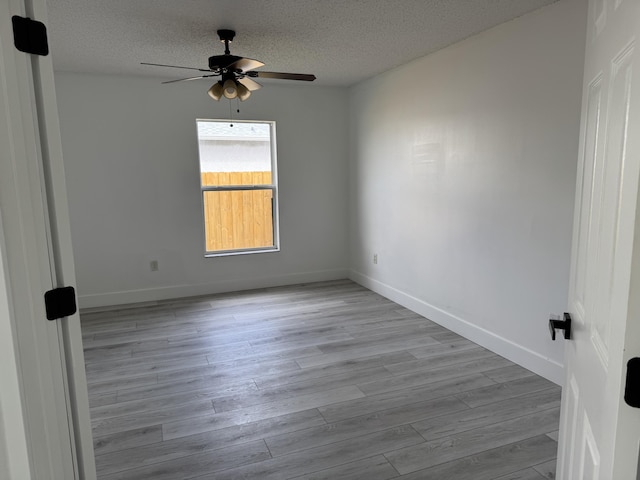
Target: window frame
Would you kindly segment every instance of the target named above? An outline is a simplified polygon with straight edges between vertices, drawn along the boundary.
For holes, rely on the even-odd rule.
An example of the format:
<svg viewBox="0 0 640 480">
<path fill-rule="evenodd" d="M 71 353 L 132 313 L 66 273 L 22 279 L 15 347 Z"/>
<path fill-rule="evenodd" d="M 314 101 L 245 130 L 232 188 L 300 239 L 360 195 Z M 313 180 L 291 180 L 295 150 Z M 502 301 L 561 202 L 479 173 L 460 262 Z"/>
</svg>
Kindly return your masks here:
<svg viewBox="0 0 640 480">
<path fill-rule="evenodd" d="M 230 185 L 216 186 L 202 185 L 202 175 L 200 153 L 200 137 L 197 133 L 198 147 L 198 166 L 200 190 L 201 215 L 203 247 L 205 258 L 210 258 L 230 256 L 276 252 L 280 252 L 278 181 L 277 168 L 276 121 L 260 120 L 233 120 L 196 118 L 196 134 L 198 122 L 229 123 L 269 124 L 269 134 L 271 173 L 271 184 L 241 185 Z M 205 192 L 244 191 L 257 191 L 260 190 L 272 190 L 272 230 L 273 246 L 221 250 L 207 251 L 205 199 Z"/>
</svg>

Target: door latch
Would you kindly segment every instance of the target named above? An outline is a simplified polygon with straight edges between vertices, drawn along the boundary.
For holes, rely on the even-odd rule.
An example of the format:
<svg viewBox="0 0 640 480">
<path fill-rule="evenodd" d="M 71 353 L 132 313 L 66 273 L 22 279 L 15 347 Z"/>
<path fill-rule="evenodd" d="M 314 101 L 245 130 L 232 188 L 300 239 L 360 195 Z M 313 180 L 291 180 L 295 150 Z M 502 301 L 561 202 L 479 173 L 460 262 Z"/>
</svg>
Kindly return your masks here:
<svg viewBox="0 0 640 480">
<path fill-rule="evenodd" d="M 564 315 L 564 320 L 554 319 L 553 318 L 549 320 L 549 328 L 551 335 L 552 340 L 555 341 L 556 337 L 556 330 L 564 330 L 564 339 L 571 339 L 571 318 L 570 314 L 565 312 Z"/>
</svg>

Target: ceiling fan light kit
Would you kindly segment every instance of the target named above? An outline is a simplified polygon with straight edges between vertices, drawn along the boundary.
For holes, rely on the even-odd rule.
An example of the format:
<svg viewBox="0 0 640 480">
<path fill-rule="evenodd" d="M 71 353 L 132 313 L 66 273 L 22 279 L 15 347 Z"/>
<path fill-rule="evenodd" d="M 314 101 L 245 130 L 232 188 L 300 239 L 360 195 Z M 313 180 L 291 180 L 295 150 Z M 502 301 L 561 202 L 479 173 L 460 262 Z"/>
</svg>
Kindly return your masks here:
<svg viewBox="0 0 640 480">
<path fill-rule="evenodd" d="M 235 81 L 233 79 L 229 78 L 229 79 L 225 80 L 223 86 L 223 94 L 226 98 L 231 99 L 236 98 L 238 94 L 237 86 Z"/>
<path fill-rule="evenodd" d="M 237 95 L 240 100 L 241 101 L 245 101 L 251 95 L 251 91 L 241 83 L 237 83 Z"/>
<path fill-rule="evenodd" d="M 262 86 L 251 78 L 258 78 L 281 79 L 303 81 L 312 81 L 316 79 L 315 75 L 277 72 L 255 71 L 254 69 L 262 67 L 264 63 L 253 59 L 231 55 L 229 45 L 235 36 L 235 31 L 223 29 L 217 31 L 221 42 L 225 44 L 225 51 L 223 55 L 215 55 L 208 58 L 208 69 L 142 62 L 146 65 L 194 70 L 205 73 L 199 76 L 167 81 L 161 83 L 173 83 L 220 76 L 221 80 L 212 85 L 207 93 L 212 99 L 219 101 L 222 96 L 229 99 L 238 98 L 242 102 L 251 96 L 251 91 L 258 89 Z"/>
<path fill-rule="evenodd" d="M 217 101 L 219 101 L 222 96 L 223 92 L 223 87 L 221 83 L 222 82 L 216 82 L 215 84 L 211 86 L 207 93 L 213 99 Z"/>
</svg>

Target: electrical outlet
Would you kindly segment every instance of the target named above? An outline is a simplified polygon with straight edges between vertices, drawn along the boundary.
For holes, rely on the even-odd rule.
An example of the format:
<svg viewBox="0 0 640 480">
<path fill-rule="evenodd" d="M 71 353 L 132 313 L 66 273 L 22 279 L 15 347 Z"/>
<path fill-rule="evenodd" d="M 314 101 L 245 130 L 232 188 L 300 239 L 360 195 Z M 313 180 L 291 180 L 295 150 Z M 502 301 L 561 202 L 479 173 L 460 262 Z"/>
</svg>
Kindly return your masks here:
<svg viewBox="0 0 640 480">
<path fill-rule="evenodd" d="M 158 261 L 156 260 L 154 260 L 150 262 L 150 270 L 153 271 L 158 271 L 159 269 Z"/>
<path fill-rule="evenodd" d="M 373 264 L 378 264 L 378 255 L 376 252 L 373 256 Z"/>
</svg>

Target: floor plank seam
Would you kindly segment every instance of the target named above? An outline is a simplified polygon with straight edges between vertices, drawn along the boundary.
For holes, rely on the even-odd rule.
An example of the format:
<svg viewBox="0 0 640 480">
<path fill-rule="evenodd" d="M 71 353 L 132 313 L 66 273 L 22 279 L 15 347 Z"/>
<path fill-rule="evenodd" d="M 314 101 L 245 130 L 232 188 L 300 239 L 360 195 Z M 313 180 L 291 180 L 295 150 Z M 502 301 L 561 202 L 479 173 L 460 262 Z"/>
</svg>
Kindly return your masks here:
<svg viewBox="0 0 640 480">
<path fill-rule="evenodd" d="M 391 467 L 396 472 L 399 477 L 401 477 L 401 475 L 399 471 L 397 469 L 391 462 L 387 456 L 388 451 L 387 453 L 383 453 L 382 455 Z"/>
</svg>

